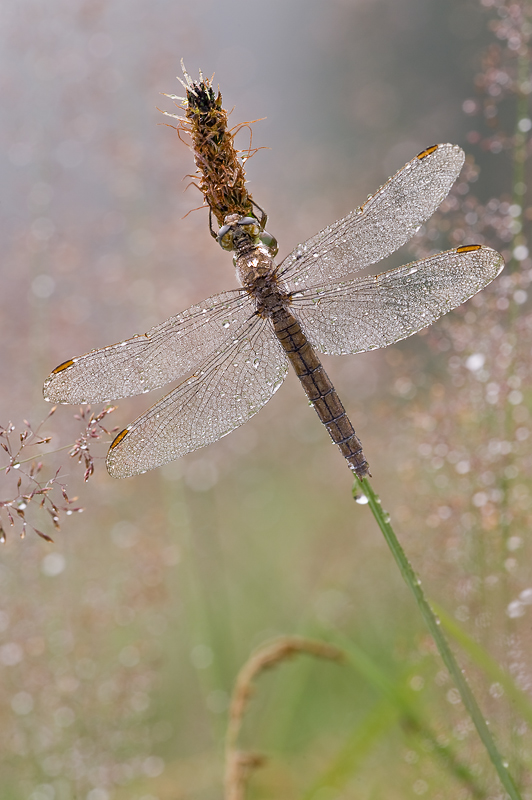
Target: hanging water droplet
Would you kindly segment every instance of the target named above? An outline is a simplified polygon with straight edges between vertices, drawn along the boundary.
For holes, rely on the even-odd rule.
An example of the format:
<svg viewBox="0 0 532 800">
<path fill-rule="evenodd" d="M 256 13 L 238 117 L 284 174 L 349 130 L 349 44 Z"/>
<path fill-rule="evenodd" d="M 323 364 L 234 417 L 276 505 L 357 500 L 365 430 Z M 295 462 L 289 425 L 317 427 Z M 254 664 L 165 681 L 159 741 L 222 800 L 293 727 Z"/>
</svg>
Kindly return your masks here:
<svg viewBox="0 0 532 800">
<path fill-rule="evenodd" d="M 356 503 L 363 505 L 368 504 L 369 501 L 367 496 L 363 493 L 359 493 L 354 498 Z"/>
</svg>

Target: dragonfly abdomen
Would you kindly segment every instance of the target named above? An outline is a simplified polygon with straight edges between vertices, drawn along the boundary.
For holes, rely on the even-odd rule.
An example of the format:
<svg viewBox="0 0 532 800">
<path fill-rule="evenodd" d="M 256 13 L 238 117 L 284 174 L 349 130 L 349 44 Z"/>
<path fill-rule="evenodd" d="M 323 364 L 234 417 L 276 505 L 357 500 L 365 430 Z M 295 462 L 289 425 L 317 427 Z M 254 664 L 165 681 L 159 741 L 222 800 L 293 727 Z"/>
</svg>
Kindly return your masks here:
<svg viewBox="0 0 532 800">
<path fill-rule="evenodd" d="M 369 475 L 369 467 L 363 452 L 361 443 L 329 378 L 315 351 L 302 330 L 298 320 L 285 308 L 275 310 L 271 317 L 275 332 L 303 387 L 318 416 L 327 429 L 333 441 L 337 445 L 353 471 L 361 478 Z"/>
</svg>

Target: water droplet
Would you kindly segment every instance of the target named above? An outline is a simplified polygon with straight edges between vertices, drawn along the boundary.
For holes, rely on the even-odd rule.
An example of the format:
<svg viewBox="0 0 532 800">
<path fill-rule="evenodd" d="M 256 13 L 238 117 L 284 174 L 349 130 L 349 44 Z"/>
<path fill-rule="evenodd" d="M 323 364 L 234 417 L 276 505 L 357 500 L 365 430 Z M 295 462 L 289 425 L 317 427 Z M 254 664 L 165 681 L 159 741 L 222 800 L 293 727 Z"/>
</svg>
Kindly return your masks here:
<svg viewBox="0 0 532 800">
<path fill-rule="evenodd" d="M 509 603 L 506 610 L 507 616 L 511 618 L 516 618 L 520 617 L 524 615 L 526 610 L 520 600 L 516 600 Z"/>
<path fill-rule="evenodd" d="M 223 328 L 226 329 L 230 327 L 230 321 L 228 320 L 224 320 L 222 324 Z"/>
<path fill-rule="evenodd" d="M 481 353 L 474 353 L 469 356 L 465 361 L 465 365 L 468 370 L 472 372 L 477 372 L 482 369 L 485 363 L 485 356 Z"/>
<path fill-rule="evenodd" d="M 368 504 L 369 501 L 366 495 L 362 493 L 355 495 L 355 502 L 362 505 Z"/>
</svg>

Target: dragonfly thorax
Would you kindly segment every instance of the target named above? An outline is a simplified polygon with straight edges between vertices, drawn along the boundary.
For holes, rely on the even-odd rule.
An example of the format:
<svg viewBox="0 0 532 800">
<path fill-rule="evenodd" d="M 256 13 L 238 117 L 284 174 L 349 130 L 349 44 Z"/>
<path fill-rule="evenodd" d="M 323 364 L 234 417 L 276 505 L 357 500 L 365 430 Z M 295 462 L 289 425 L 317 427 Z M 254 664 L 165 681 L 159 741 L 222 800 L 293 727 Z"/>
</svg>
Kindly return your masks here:
<svg viewBox="0 0 532 800">
<path fill-rule="evenodd" d="M 275 280 L 276 265 L 267 248 L 261 243 L 249 248 L 245 248 L 242 252 L 237 252 L 234 260 L 237 278 L 243 287 L 248 290 L 257 284 L 258 280 Z"/>
<path fill-rule="evenodd" d="M 286 309 L 291 304 L 291 295 L 280 283 L 275 272 L 270 272 L 269 274 L 255 277 L 254 282 L 246 287 L 251 296 L 254 298 L 258 315 L 264 317 L 271 317 L 282 309 Z"/>
<path fill-rule="evenodd" d="M 249 234 L 247 240 L 240 234 L 239 228 L 243 227 L 241 219 L 234 227 L 234 236 L 236 256 L 234 260 L 237 278 L 241 284 L 255 301 L 257 312 L 260 316 L 271 316 L 274 312 L 286 307 L 291 301 L 291 296 L 279 281 L 271 247 L 258 239 L 251 243 Z M 247 218 L 243 221 L 247 223 Z"/>
</svg>

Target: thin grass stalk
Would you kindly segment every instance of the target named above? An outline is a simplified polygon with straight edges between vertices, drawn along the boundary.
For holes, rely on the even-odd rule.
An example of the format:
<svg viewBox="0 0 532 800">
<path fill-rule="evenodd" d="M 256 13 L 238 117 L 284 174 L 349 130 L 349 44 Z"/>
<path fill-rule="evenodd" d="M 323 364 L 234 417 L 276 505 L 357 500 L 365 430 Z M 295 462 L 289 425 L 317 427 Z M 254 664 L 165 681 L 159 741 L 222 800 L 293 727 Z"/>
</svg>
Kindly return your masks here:
<svg viewBox="0 0 532 800">
<path fill-rule="evenodd" d="M 441 656 L 460 694 L 464 706 L 469 714 L 492 763 L 496 770 L 502 785 L 512 800 L 522 800 L 522 797 L 508 769 L 507 764 L 500 753 L 490 732 L 487 723 L 443 632 L 438 618 L 432 609 L 423 591 L 420 580 L 416 575 L 392 527 L 389 515 L 382 507 L 380 498 L 375 493 L 368 478 L 359 479 L 356 475 L 353 493 L 355 497 L 361 492 L 367 499 L 369 507 L 386 541 L 406 583 L 414 595 L 416 602 Z"/>
</svg>

